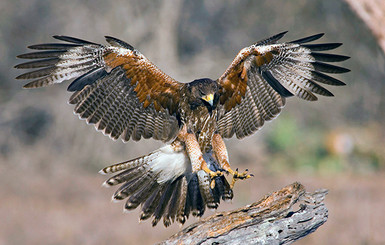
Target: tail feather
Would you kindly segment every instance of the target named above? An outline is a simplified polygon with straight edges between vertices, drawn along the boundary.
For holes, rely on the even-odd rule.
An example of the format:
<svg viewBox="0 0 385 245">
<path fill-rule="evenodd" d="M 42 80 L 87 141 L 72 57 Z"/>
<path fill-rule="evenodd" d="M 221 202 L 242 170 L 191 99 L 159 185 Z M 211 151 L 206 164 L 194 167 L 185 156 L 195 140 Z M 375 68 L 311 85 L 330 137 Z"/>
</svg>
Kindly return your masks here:
<svg viewBox="0 0 385 245">
<path fill-rule="evenodd" d="M 216 209 L 218 206 L 218 202 L 215 202 L 215 197 L 210 186 L 210 178 L 208 174 L 202 170 L 197 173 L 198 179 L 199 184 L 198 182 L 200 192 L 203 199 L 203 202 L 206 203 L 207 207 L 211 209 Z"/>
<path fill-rule="evenodd" d="M 165 214 L 166 207 L 167 207 L 170 201 L 170 199 L 177 183 L 177 181 L 175 181 L 173 182 L 168 184 L 166 189 L 161 198 L 157 208 L 156 209 L 154 214 L 154 218 L 152 221 L 152 226 L 156 226 L 159 221 L 163 216 L 164 214 L 164 217 L 167 217 L 167 214 Z M 164 225 L 167 226 L 168 222 L 168 220 L 164 218 Z"/>
<path fill-rule="evenodd" d="M 154 213 L 160 198 L 162 193 L 162 191 L 164 188 L 164 186 L 159 186 L 144 203 L 142 207 L 142 211 L 140 215 L 140 220 L 145 220 L 151 217 Z"/>
<path fill-rule="evenodd" d="M 180 179 L 179 178 L 176 185 L 171 198 L 170 197 L 170 202 L 168 208 L 168 212 L 167 210 L 165 217 L 164 215 L 164 220 L 167 220 L 167 222 L 164 221 L 164 224 L 166 227 L 170 225 L 172 221 L 173 222 L 174 222 L 177 215 L 178 208 L 180 201 L 181 195 L 182 181 L 184 180 Z"/>
<path fill-rule="evenodd" d="M 122 186 L 119 187 L 113 195 L 112 198 L 114 200 L 122 200 L 129 196 L 130 195 L 125 192 L 126 188 L 127 189 L 131 186 L 137 182 L 137 179 L 136 179 L 129 181 L 125 182 Z"/>
<path fill-rule="evenodd" d="M 136 192 L 134 193 L 136 194 L 131 195 L 127 201 L 125 207 L 125 209 L 130 210 L 132 210 L 136 208 L 148 198 L 153 192 L 159 188 L 159 186 L 154 180 L 153 182 L 145 186 Z"/>
<path fill-rule="evenodd" d="M 145 173 L 145 169 L 143 167 L 139 167 L 137 168 L 126 170 L 106 180 L 104 184 L 106 186 L 112 186 L 123 183 L 124 182 L 128 182 L 136 178 L 142 174 Z"/>
<path fill-rule="evenodd" d="M 163 223 L 166 227 L 175 221 L 183 224 L 188 218 L 190 213 L 194 216 L 202 216 L 206 208 L 217 209 L 221 199 L 224 200 L 232 199 L 233 195 L 229 185 L 225 178 L 222 176 L 215 178 L 215 187 L 211 189 L 209 176 L 205 171 L 192 172 L 191 165 L 184 148 L 173 148 L 173 145 L 168 145 L 145 156 L 113 165 L 100 170 L 102 174 L 109 173 L 118 173 L 104 182 L 106 186 L 111 186 L 121 184 L 113 196 L 113 200 L 121 200 L 128 198 L 125 205 L 125 210 L 133 210 L 141 205 L 141 209 L 140 220 L 146 220 L 153 216 L 152 223 L 155 227 L 163 217 Z M 209 168 L 214 171 L 220 170 L 220 167 L 213 156 L 211 152 L 204 154 L 204 158 L 208 164 Z"/>
<path fill-rule="evenodd" d="M 205 208 L 202 197 L 199 187 L 199 180 L 197 176 L 197 174 L 193 174 L 193 178 L 189 181 L 188 190 L 187 202 L 191 203 L 190 209 L 191 207 L 191 212 L 193 216 L 198 216 L 198 217 L 202 216 L 205 210 Z"/>
<path fill-rule="evenodd" d="M 225 201 L 232 200 L 234 195 L 233 194 L 233 190 L 231 189 L 229 184 L 225 178 L 226 177 L 220 176 L 222 177 L 217 177 L 215 180 L 215 186 L 212 190 L 214 197 L 214 201 L 219 204 L 221 199 Z"/>
<path fill-rule="evenodd" d="M 212 194 L 214 197 L 215 202 L 219 204 L 221 199 L 225 201 L 227 200 L 231 200 L 233 197 L 233 192 L 229 184 L 224 176 L 219 176 L 215 178 L 215 185 L 213 189 L 212 190 Z M 209 169 L 215 172 L 219 170 L 220 171 L 222 170 L 216 160 L 211 153 L 204 154 L 204 159 L 208 164 Z"/>
<path fill-rule="evenodd" d="M 149 174 L 144 174 L 144 175 L 132 181 L 128 182 L 124 184 L 116 191 L 114 195 L 114 199 L 119 200 L 125 199 L 127 197 L 134 194 L 136 192 L 140 191 L 141 188 L 151 185 L 154 181 L 153 177 Z"/>
<path fill-rule="evenodd" d="M 123 183 L 124 182 L 128 182 L 143 175 L 148 173 L 149 164 L 158 157 L 160 151 L 155 151 L 150 154 L 146 156 L 139 157 L 132 160 L 127 161 L 112 165 L 105 168 L 98 172 L 104 174 L 111 173 L 115 173 L 121 171 L 120 173 L 106 180 L 105 183 L 106 186 L 111 186 Z"/>
<path fill-rule="evenodd" d="M 190 204 L 186 203 L 186 202 L 188 187 L 187 179 L 186 178 L 182 178 L 181 182 L 181 190 L 179 198 L 179 202 L 177 208 L 177 215 L 176 219 L 179 223 L 184 224 L 187 218 L 186 219 L 185 206 Z"/>
</svg>

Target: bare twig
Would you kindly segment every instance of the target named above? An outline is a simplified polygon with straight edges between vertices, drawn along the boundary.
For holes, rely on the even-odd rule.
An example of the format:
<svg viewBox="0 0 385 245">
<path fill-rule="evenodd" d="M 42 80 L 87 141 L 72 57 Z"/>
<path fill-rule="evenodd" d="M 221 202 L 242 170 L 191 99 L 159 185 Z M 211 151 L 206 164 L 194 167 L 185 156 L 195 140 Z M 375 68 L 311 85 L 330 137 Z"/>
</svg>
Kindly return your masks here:
<svg viewBox="0 0 385 245">
<path fill-rule="evenodd" d="M 380 46 L 385 54 L 385 30 L 384 26 L 385 20 L 385 2 L 382 0 L 345 0 L 351 7 L 354 11 L 365 23 L 371 30 L 375 36 Z"/>
</svg>

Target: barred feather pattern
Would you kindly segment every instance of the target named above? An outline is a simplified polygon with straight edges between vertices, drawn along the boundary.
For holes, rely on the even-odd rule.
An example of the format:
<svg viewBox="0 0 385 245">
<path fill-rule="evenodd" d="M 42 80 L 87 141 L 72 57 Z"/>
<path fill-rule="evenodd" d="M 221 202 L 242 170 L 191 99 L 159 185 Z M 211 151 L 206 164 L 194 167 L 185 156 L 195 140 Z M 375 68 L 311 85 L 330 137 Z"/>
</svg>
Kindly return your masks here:
<svg viewBox="0 0 385 245">
<path fill-rule="evenodd" d="M 108 75 L 85 87 L 82 91 L 74 93 L 69 102 L 76 105 L 74 111 L 82 119 L 86 119 L 87 123 L 94 124 L 96 129 L 115 140 L 122 136 L 122 140 L 125 142 L 131 139 L 137 141 L 143 138 L 153 138 L 158 140 L 167 141 L 174 138 L 178 132 L 178 122 L 175 116 L 172 116 L 166 111 L 157 112 L 152 104 L 145 109 L 139 101 L 133 88 L 129 86 L 130 80 L 126 78 L 124 70 L 119 67 L 117 67 Z"/>
<path fill-rule="evenodd" d="M 115 140 L 120 137 L 125 142 L 131 139 L 137 141 L 143 138 L 153 138 L 157 140 L 168 141 L 174 138 L 179 130 L 179 123 L 176 117 L 175 103 L 167 99 L 171 91 L 179 89 L 180 84 L 175 81 L 158 69 L 133 47 L 115 38 L 105 37 L 112 46 L 106 46 L 66 36 L 54 36 L 54 38 L 68 43 L 51 43 L 28 46 L 39 51 L 20 55 L 17 57 L 33 60 L 14 66 L 19 69 L 26 69 L 35 68 L 35 70 L 20 75 L 16 79 L 36 79 L 23 86 L 27 88 L 34 88 L 46 86 L 67 80 L 76 79 L 68 86 L 68 91 L 74 92 L 68 103 L 76 105 L 74 111 L 81 119 L 85 119 L 90 124 L 94 124 L 96 129 Z"/>
<path fill-rule="evenodd" d="M 322 62 L 338 62 L 346 60 L 347 56 L 316 52 L 330 50 L 339 47 L 341 43 L 307 44 L 307 43 L 318 39 L 324 35 L 319 34 L 296 40 L 291 42 L 279 44 L 275 43 L 287 32 L 284 32 L 245 48 L 241 50 L 224 74 L 217 80 L 221 87 L 221 98 L 220 117 L 218 123 L 218 131 L 224 138 L 230 138 L 235 134 L 239 139 L 252 134 L 264 125 L 264 121 L 269 121 L 277 117 L 284 106 L 286 97 L 295 96 L 305 100 L 312 101 L 318 100 L 316 95 L 333 96 L 333 94 L 318 83 L 340 86 L 345 84 L 335 78 L 329 76 L 323 73 L 344 73 L 349 71 L 348 69 Z"/>
<path fill-rule="evenodd" d="M 265 121 L 271 120 L 278 116 L 285 104 L 285 98 L 281 96 L 270 86 L 258 76 L 249 76 L 249 82 L 243 102 L 220 118 L 218 125 L 218 131 L 224 138 L 231 138 L 235 133 L 238 138 L 242 138 L 252 134 L 263 126 Z M 255 72 L 251 68 L 250 73 Z"/>
<path fill-rule="evenodd" d="M 14 67 L 19 69 L 38 68 L 43 68 L 41 69 L 25 73 L 17 77 L 17 79 L 37 79 L 31 82 L 30 82 L 23 87 L 28 88 L 34 88 L 46 86 L 56 83 L 60 83 L 64 81 L 79 77 L 102 66 L 103 65 L 97 57 L 101 56 L 104 46 L 96 44 L 88 44 L 87 46 L 68 44 L 61 44 L 61 46 L 52 46 L 55 44 L 44 44 L 40 45 L 29 46 L 32 49 L 42 50 L 60 48 L 58 51 L 49 51 L 37 52 L 20 55 L 17 58 L 32 59 L 39 59 L 43 58 L 45 60 L 40 60 L 23 63 Z"/>
<path fill-rule="evenodd" d="M 314 35 L 286 43 L 277 44 L 278 40 L 284 36 L 284 32 L 254 44 L 241 50 L 221 77 L 215 83 L 210 79 L 199 79 L 187 84 L 179 83 L 160 70 L 129 44 L 112 37 L 105 37 L 110 46 L 102 45 L 66 36 L 54 36 L 54 38 L 66 42 L 41 44 L 29 46 L 37 52 L 18 55 L 19 58 L 33 60 L 14 66 L 20 69 L 36 69 L 16 77 L 19 79 L 34 79 L 23 87 L 36 88 L 74 79 L 67 90 L 73 93 L 68 103 L 75 105 L 75 113 L 82 119 L 115 140 L 120 138 L 124 141 L 152 138 L 164 141 L 175 139 L 172 143 L 152 152 L 148 155 L 104 168 L 101 172 L 105 174 L 116 174 L 104 182 L 106 187 L 120 185 L 113 196 L 113 201 L 126 199 L 125 210 L 131 210 L 141 206 L 140 220 L 145 220 L 151 217 L 153 227 L 163 219 L 163 225 L 168 226 L 174 222 L 184 223 L 190 214 L 201 217 L 207 208 L 216 209 L 221 201 L 233 199 L 232 191 L 224 176 L 215 177 L 215 188 L 210 188 L 210 176 L 203 170 L 193 171 L 184 143 L 175 138 L 182 126 L 188 126 L 188 131 L 196 134 L 204 159 L 212 171 L 222 170 L 212 151 L 212 136 L 218 132 L 222 137 L 229 138 L 235 135 L 240 138 L 253 134 L 267 122 L 278 116 L 285 104 L 287 97 L 295 96 L 308 101 L 317 100 L 317 95 L 326 96 L 334 95 L 318 83 L 337 86 L 345 85 L 341 81 L 324 73 L 343 73 L 350 70 L 328 63 L 344 61 L 350 57 L 322 52 L 340 47 L 340 43 L 308 44 L 320 38 L 323 34 Z M 214 100 L 207 103 L 202 102 L 202 91 L 211 89 Z M 202 81 L 216 85 L 198 90 L 196 86 Z M 192 94 L 192 90 L 201 92 Z"/>
<path fill-rule="evenodd" d="M 104 184 L 105 187 L 120 185 L 113 196 L 113 200 L 117 201 L 127 199 L 124 208 L 125 211 L 136 209 L 141 204 L 141 209 L 140 220 L 145 220 L 152 217 L 152 226 L 157 225 L 161 219 L 166 227 L 175 222 L 184 223 L 188 218 L 191 213 L 194 216 L 202 216 L 206 208 L 215 209 L 217 208 L 221 200 L 230 200 L 234 197 L 227 180 L 222 176 L 214 178 L 215 186 L 212 190 L 210 186 L 210 176 L 204 171 L 192 172 L 191 165 L 184 146 L 181 142 L 174 141 L 171 145 L 167 145 L 145 156 L 110 166 L 99 171 L 103 174 L 109 174 L 113 173 L 117 174 L 106 180 Z M 214 157 L 212 152 L 207 152 L 204 157 L 210 169 L 215 171 L 220 168 Z"/>
</svg>

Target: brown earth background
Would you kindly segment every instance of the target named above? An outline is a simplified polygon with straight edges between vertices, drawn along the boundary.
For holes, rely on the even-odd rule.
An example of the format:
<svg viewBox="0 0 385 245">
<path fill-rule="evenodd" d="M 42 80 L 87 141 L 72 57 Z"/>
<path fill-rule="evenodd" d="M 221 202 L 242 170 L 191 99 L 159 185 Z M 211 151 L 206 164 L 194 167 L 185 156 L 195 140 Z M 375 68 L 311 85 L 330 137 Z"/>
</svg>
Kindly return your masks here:
<svg viewBox="0 0 385 245">
<path fill-rule="evenodd" d="M 70 35 L 104 44 L 103 35 L 114 36 L 130 43 L 164 71 L 179 81 L 188 82 L 201 77 L 219 78 L 240 49 L 266 37 L 286 30 L 290 31 L 283 40 L 288 41 L 321 32 L 327 33 L 321 41 L 345 43 L 336 53 L 352 56 L 343 65 L 351 69 L 350 73 L 338 77 L 348 84 L 344 87 L 329 87 L 336 96 L 332 98 L 321 98 L 318 102 L 308 103 L 295 98 L 289 100 L 285 109 L 278 119 L 265 125 L 257 134 L 240 141 L 233 139 L 227 141 L 232 166 L 250 170 L 256 177 L 236 184 L 234 202 L 222 204 L 218 210 L 232 210 L 253 202 L 265 195 L 295 181 L 301 182 L 311 191 L 320 188 L 330 189 L 325 203 L 329 209 L 329 220 L 314 233 L 296 244 L 385 244 L 385 131 L 383 125 L 385 117 L 385 57 L 370 31 L 344 1 L 324 0 L 261 1 L 245 0 L 236 1 L 202 0 L 195 1 L 181 0 L 160 1 L 140 0 L 94 1 L 2 0 L 0 7 L 0 135 L 0 244 L 152 244 L 163 240 L 181 229 L 176 223 L 167 229 L 159 225 L 153 229 L 150 222 L 138 223 L 138 211 L 122 214 L 123 203 L 110 203 L 113 190 L 100 187 L 105 177 L 96 173 L 104 166 L 145 154 L 159 147 L 161 143 L 150 140 L 124 144 L 120 141 L 113 142 L 73 115 L 72 108 L 65 102 L 69 97 L 64 84 L 38 90 L 21 90 L 23 83 L 13 80 L 20 72 L 12 68 L 18 61 L 14 56 L 27 52 L 26 45 L 53 41 L 51 35 Z M 196 218 L 190 218 L 189 223 L 195 222 Z"/>
</svg>

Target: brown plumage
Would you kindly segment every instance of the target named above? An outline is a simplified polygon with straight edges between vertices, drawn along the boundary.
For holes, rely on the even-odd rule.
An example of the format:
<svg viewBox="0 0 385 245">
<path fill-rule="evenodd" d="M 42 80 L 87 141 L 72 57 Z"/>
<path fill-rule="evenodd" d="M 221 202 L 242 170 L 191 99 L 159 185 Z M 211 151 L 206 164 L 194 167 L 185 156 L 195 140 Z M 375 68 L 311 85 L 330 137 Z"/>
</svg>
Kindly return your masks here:
<svg viewBox="0 0 385 245">
<path fill-rule="evenodd" d="M 125 210 L 134 209 L 141 205 L 141 219 L 153 218 L 152 224 L 156 225 L 161 218 L 166 227 L 176 220 L 183 224 L 190 214 L 199 216 L 203 215 L 205 208 L 217 208 L 221 198 L 227 200 L 233 197 L 232 190 L 235 180 L 249 178 L 246 172 L 241 174 L 231 169 L 223 138 L 230 138 L 235 134 L 239 139 L 252 134 L 279 114 L 284 105 L 287 97 L 294 96 L 311 101 L 317 100 L 316 95 L 333 96 L 330 92 L 319 84 L 336 85 L 344 85 L 344 83 L 324 73 L 343 73 L 350 70 L 323 62 L 342 62 L 349 57 L 319 52 L 337 48 L 340 43 L 307 44 L 318 39 L 324 34 L 315 35 L 290 42 L 277 44 L 278 40 L 284 36 L 285 32 L 256 43 L 241 50 L 221 77 L 217 80 L 199 79 L 189 83 L 179 83 L 164 73 L 148 60 L 137 50 L 127 43 L 112 37 L 106 37 L 107 46 L 65 36 L 54 36 L 54 38 L 65 42 L 34 45 L 28 47 L 39 51 L 17 56 L 31 61 L 17 65 L 16 68 L 25 69 L 36 68 L 36 70 L 22 74 L 16 79 L 35 79 L 24 86 L 26 88 L 36 88 L 74 79 L 67 89 L 73 93 L 69 102 L 75 106 L 74 112 L 114 140 L 120 138 L 124 141 L 151 138 L 171 143 L 145 156 L 104 168 L 101 173 L 118 173 L 105 182 L 106 186 L 121 185 L 114 195 L 114 200 L 127 199 Z M 233 182 L 229 185 L 222 173 L 230 173 L 233 177 Z"/>
</svg>

